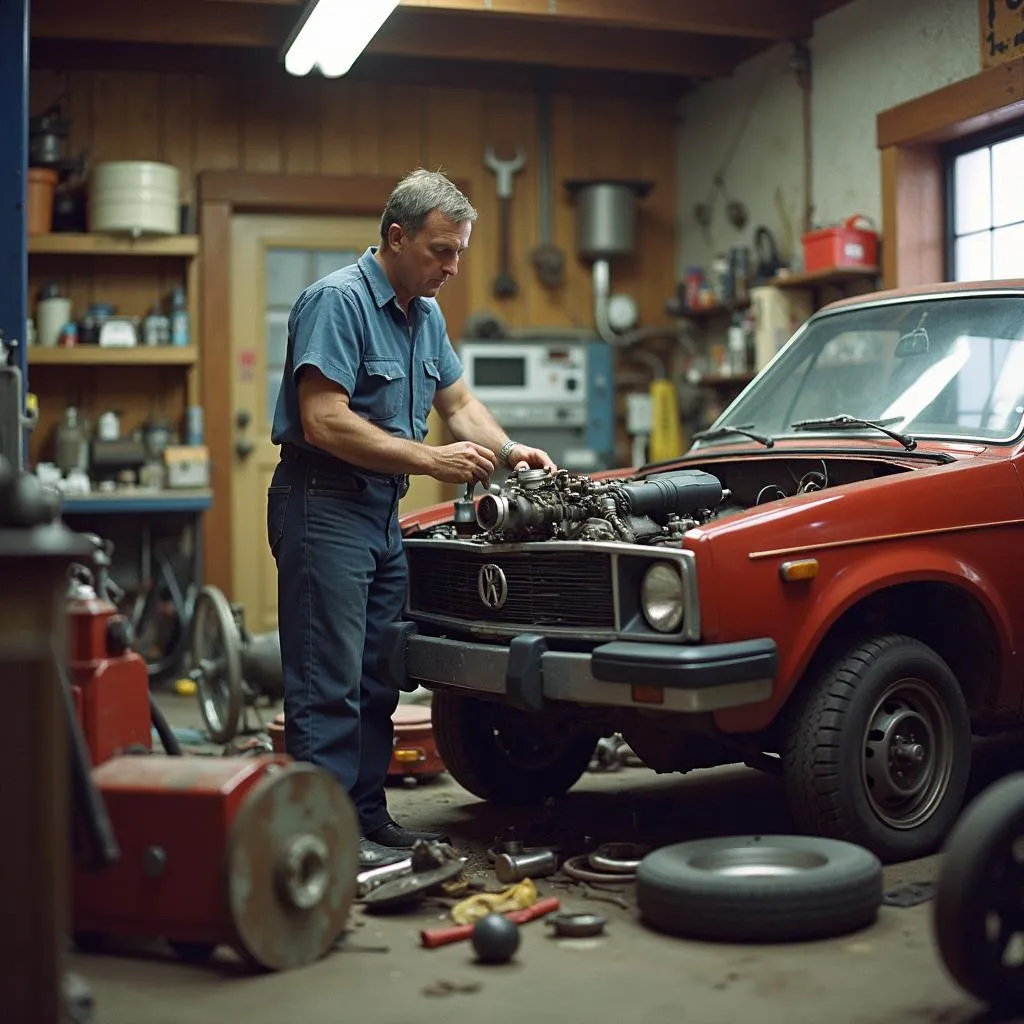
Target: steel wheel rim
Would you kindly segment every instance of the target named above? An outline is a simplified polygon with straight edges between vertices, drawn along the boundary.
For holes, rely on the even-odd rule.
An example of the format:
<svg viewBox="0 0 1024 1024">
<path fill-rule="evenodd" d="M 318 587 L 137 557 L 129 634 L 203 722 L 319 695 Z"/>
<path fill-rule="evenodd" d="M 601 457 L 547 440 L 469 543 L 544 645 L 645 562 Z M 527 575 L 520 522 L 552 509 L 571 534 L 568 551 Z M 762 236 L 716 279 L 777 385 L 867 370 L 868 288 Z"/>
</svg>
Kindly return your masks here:
<svg viewBox="0 0 1024 1024">
<path fill-rule="evenodd" d="M 192 628 L 192 650 L 193 666 L 197 673 L 196 683 L 200 712 L 211 735 L 218 742 L 227 742 L 234 735 L 240 710 L 233 688 L 237 650 L 228 631 L 235 626 L 226 603 L 219 601 L 207 590 L 199 594 L 194 606 Z"/>
<path fill-rule="evenodd" d="M 749 877 L 758 878 L 803 875 L 819 869 L 828 863 L 828 858 L 818 851 L 778 847 L 767 841 L 763 844 L 728 846 L 695 855 L 689 861 L 689 867 L 716 875 L 731 877 Z"/>
<path fill-rule="evenodd" d="M 869 716 L 863 738 L 861 758 L 864 790 L 873 813 L 887 826 L 901 830 L 916 829 L 932 816 L 947 792 L 953 769 L 954 752 L 952 719 L 938 695 L 922 679 L 907 677 L 892 683 L 876 702 Z"/>
</svg>

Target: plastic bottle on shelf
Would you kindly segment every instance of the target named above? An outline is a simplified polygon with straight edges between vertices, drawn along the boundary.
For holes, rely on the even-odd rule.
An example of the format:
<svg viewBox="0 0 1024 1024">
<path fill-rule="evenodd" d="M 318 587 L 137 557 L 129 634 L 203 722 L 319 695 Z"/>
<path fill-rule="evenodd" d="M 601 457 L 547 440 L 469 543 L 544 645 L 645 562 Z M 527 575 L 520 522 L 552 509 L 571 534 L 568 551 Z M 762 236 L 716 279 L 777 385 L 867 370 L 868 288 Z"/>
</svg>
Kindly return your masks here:
<svg viewBox="0 0 1024 1024">
<path fill-rule="evenodd" d="M 190 342 L 189 316 L 186 306 L 184 290 L 180 287 L 176 287 L 172 294 L 171 331 L 171 341 L 174 346 L 188 346 Z"/>
</svg>

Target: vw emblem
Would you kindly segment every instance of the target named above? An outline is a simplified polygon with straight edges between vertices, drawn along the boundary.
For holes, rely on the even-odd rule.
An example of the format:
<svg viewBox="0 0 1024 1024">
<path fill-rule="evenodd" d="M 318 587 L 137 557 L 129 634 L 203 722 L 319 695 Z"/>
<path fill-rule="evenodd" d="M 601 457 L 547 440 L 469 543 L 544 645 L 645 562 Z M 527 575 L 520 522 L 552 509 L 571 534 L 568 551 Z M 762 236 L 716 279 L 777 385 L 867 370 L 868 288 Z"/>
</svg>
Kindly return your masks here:
<svg viewBox="0 0 1024 1024">
<path fill-rule="evenodd" d="M 497 610 L 503 607 L 508 597 L 508 589 L 507 580 L 503 571 L 498 565 L 489 563 L 481 567 L 478 576 L 478 592 L 480 599 L 484 606 L 492 610 Z"/>
</svg>

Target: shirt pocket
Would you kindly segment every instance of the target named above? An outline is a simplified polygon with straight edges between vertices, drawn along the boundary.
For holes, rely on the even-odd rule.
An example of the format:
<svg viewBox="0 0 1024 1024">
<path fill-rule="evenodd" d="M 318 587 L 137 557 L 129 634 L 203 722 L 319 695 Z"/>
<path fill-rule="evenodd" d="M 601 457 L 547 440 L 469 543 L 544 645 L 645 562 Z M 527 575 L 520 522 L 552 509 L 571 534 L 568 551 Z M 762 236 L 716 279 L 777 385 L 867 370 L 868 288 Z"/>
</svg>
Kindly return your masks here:
<svg viewBox="0 0 1024 1024">
<path fill-rule="evenodd" d="M 421 365 L 422 369 L 421 379 L 416 389 L 415 411 L 415 423 L 417 439 L 421 439 L 426 433 L 427 421 L 440 380 L 440 373 L 439 362 L 437 358 L 424 358 Z"/>
<path fill-rule="evenodd" d="M 362 386 L 352 400 L 354 410 L 372 421 L 385 421 L 394 418 L 408 402 L 408 380 L 406 370 L 402 362 L 393 358 L 367 357 L 362 361 Z"/>
</svg>

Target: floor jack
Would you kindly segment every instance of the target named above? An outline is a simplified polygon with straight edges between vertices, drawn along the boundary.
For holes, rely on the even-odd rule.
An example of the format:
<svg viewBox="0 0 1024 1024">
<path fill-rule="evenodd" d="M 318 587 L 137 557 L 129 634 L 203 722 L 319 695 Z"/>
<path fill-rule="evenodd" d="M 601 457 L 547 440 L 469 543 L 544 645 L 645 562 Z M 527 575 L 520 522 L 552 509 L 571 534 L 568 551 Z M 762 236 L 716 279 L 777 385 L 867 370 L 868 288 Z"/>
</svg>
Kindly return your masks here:
<svg viewBox="0 0 1024 1024">
<path fill-rule="evenodd" d="M 105 595 L 106 552 L 96 551 L 94 571 L 75 565 L 67 603 L 70 655 L 65 689 L 71 718 L 76 801 L 75 858 L 72 874 L 72 920 L 76 945 L 90 952 L 112 937 L 165 940 L 183 959 L 204 962 L 218 946 L 230 946 L 247 962 L 266 971 L 292 968 L 318 960 L 333 947 L 344 930 L 355 893 L 358 868 L 358 829 L 353 805 L 342 787 L 327 773 L 279 754 L 247 758 L 185 756 L 151 697 L 146 662 L 132 650 L 128 624 Z M 153 729 L 164 745 L 164 754 L 153 753 Z"/>
</svg>

